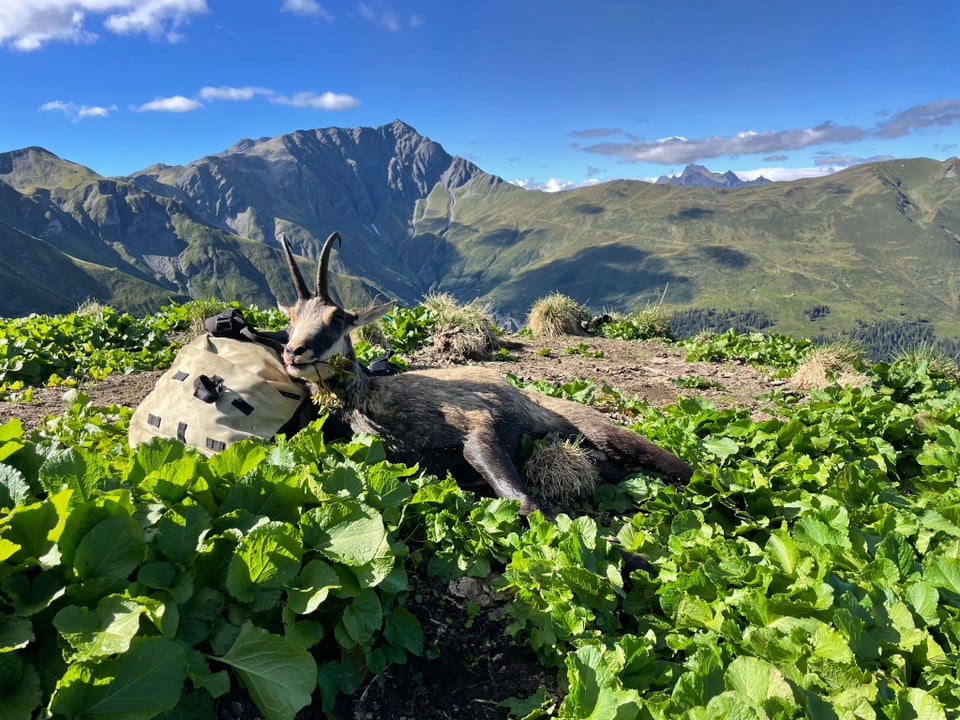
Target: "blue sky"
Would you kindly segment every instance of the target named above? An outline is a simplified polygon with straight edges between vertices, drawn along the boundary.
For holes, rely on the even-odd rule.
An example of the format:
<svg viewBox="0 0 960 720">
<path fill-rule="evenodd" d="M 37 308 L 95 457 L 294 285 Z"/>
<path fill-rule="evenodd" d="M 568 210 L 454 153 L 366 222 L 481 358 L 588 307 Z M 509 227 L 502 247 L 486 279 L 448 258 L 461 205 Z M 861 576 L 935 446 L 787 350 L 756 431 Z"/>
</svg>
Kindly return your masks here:
<svg viewBox="0 0 960 720">
<path fill-rule="evenodd" d="M 620 178 L 649 179 L 680 172 L 687 163 L 779 180 L 820 175 L 867 160 L 920 156 L 941 159 L 960 154 L 960 4 L 956 0 L 872 1 L 681 0 L 605 2 L 601 0 L 427 0 L 344 2 L 312 0 L 0 0 L 0 153 L 36 144 L 105 175 L 124 175 L 157 162 L 181 164 L 224 149 L 237 141 L 311 128 L 377 126 L 400 119 L 482 169 L 531 188 L 559 189 Z"/>
</svg>

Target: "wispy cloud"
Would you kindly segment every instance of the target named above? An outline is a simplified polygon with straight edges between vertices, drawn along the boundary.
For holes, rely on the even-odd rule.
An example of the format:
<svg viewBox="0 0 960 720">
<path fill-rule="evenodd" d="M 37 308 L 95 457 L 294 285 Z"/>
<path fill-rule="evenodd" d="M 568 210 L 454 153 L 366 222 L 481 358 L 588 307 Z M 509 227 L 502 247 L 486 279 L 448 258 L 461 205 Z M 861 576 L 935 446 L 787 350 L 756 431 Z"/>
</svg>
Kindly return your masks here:
<svg viewBox="0 0 960 720">
<path fill-rule="evenodd" d="M 315 17 L 330 22 L 334 22 L 334 16 L 322 6 L 314 0 L 284 0 L 281 6 L 281 12 L 289 13 L 300 16 L 309 17 Z"/>
<path fill-rule="evenodd" d="M 245 101 L 251 100 L 258 95 L 270 96 L 275 95 L 273 91 L 267 88 L 247 86 L 243 87 L 239 87 L 221 86 L 217 87 L 208 86 L 202 88 L 197 96 L 202 100 Z"/>
<path fill-rule="evenodd" d="M 95 42 L 100 34 L 89 27 L 93 23 L 87 16 L 102 18 L 99 24 L 108 32 L 121 35 L 144 34 L 153 39 L 165 39 L 173 43 L 183 38 L 179 29 L 188 23 L 193 16 L 208 12 L 207 0 L 80 0 L 3 0 L 0 4 L 0 46 L 9 45 L 20 51 L 35 51 L 52 42 Z"/>
<path fill-rule="evenodd" d="M 880 123 L 875 132 L 879 137 L 890 138 L 902 137 L 908 134 L 914 129 L 936 126 L 947 126 L 960 124 L 960 98 L 942 100 L 922 105 L 915 106 L 895 114 L 888 119 Z"/>
<path fill-rule="evenodd" d="M 829 122 L 808 128 L 760 132 L 748 131 L 732 136 L 708 136 L 697 139 L 676 136 L 648 142 L 601 143 L 584 147 L 586 152 L 617 156 L 627 162 L 646 162 L 670 165 L 691 163 L 699 160 L 727 155 L 764 154 L 832 143 L 850 143 L 864 139 L 867 133 L 860 128 L 849 126 L 839 126 Z"/>
<path fill-rule="evenodd" d="M 423 26 L 423 20 L 420 16 L 413 14 L 405 18 L 384 3 L 372 3 L 360 2 L 357 7 L 357 11 L 360 17 L 387 31 L 398 32 L 405 27 L 416 28 Z"/>
<path fill-rule="evenodd" d="M 168 97 L 158 97 L 151 101 L 135 107 L 133 109 L 138 112 L 165 112 L 180 113 L 193 111 L 202 107 L 202 103 L 197 100 L 179 95 Z"/>
<path fill-rule="evenodd" d="M 901 137 L 923 127 L 960 125 L 960 99 L 948 99 L 913 107 L 893 115 L 871 128 L 843 125 L 826 122 L 811 127 L 759 132 L 747 131 L 727 136 L 707 136 L 700 138 L 674 136 L 651 141 L 606 142 L 581 147 L 586 152 L 618 157 L 625 162 L 645 162 L 669 165 L 685 164 L 722 156 L 735 156 L 757 154 L 769 156 L 772 161 L 784 159 L 784 152 L 830 144 L 851 144 L 871 137 L 890 138 Z"/>
<path fill-rule="evenodd" d="M 869 157 L 863 157 L 826 152 L 818 152 L 814 159 L 814 164 L 819 167 L 844 168 L 869 162 L 878 162 L 893 159 L 892 155 L 877 155 Z"/>
<path fill-rule="evenodd" d="M 271 102 L 278 104 L 296 107 L 326 110 L 347 110 L 359 105 L 359 100 L 350 95 L 331 92 L 326 92 L 319 94 L 312 92 L 300 92 L 291 96 L 277 95 L 271 98 Z"/>
<path fill-rule="evenodd" d="M 75 122 L 87 118 L 100 118 L 107 117 L 111 113 L 117 109 L 116 105 L 104 106 L 81 105 L 73 102 L 56 100 L 56 101 L 47 102 L 40 106 L 39 110 L 61 112 Z"/>
<path fill-rule="evenodd" d="M 569 134 L 575 137 L 586 138 L 604 137 L 612 135 L 618 135 L 623 133 L 623 130 L 619 128 L 597 128 L 593 129 L 588 129 L 571 131 Z"/>
</svg>

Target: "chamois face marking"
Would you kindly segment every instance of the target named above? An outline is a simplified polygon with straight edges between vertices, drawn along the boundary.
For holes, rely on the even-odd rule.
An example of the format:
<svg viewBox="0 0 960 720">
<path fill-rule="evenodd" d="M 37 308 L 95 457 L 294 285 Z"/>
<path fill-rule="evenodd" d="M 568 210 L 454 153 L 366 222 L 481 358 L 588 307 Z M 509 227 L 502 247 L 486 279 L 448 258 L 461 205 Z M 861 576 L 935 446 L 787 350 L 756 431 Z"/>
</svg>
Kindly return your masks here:
<svg viewBox="0 0 960 720">
<path fill-rule="evenodd" d="M 287 372 L 293 377 L 313 382 L 327 379 L 334 373 L 327 361 L 336 356 L 352 357 L 353 352 L 349 337 L 352 324 L 350 314 L 335 305 L 324 303 L 319 297 L 307 300 L 300 300 L 287 312 L 290 322 L 288 329 L 288 340 L 283 349 L 283 359 Z"/>
</svg>

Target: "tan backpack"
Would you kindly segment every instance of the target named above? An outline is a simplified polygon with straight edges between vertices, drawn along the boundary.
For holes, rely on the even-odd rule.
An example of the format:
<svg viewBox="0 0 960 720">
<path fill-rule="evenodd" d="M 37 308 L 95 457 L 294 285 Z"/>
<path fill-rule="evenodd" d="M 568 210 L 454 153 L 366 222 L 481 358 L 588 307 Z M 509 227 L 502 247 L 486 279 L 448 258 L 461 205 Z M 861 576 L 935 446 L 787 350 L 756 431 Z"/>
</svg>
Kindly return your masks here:
<svg viewBox="0 0 960 720">
<path fill-rule="evenodd" d="M 129 425 L 129 442 L 132 447 L 156 437 L 172 438 L 193 446 L 209 456 L 235 442 L 250 437 L 271 438 L 278 434 L 292 435 L 313 418 L 309 392 L 305 385 L 292 379 L 286 372 L 277 351 L 260 342 L 230 337 L 218 337 L 208 333 L 196 338 L 180 350 L 169 370 L 160 377 L 154 389 L 135 410 Z"/>
</svg>

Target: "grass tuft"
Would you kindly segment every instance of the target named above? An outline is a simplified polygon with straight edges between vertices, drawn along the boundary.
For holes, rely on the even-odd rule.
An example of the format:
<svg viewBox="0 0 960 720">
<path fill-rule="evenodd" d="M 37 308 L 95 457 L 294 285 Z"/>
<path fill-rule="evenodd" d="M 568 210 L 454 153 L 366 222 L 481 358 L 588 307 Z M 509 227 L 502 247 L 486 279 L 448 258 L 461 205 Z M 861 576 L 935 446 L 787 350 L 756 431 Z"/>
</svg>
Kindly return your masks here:
<svg viewBox="0 0 960 720">
<path fill-rule="evenodd" d="M 475 301 L 462 305 L 449 293 L 432 293 L 425 297 L 423 305 L 435 318 L 432 336 L 434 350 L 442 357 L 453 362 L 461 362 L 485 359 L 500 346 L 499 337 L 488 308 L 480 305 Z"/>
<path fill-rule="evenodd" d="M 830 344 L 815 346 L 806 352 L 790 379 L 790 384 L 799 389 L 823 389 L 834 384 L 857 387 L 871 384 L 871 378 L 863 372 L 865 348 L 859 343 L 847 340 L 842 340 Z"/>
<path fill-rule="evenodd" d="M 533 444 L 530 456 L 523 465 L 523 473 L 528 483 L 540 489 L 540 496 L 547 505 L 559 508 L 569 508 L 577 503 L 591 498 L 599 481 L 599 474 L 589 454 L 583 447 L 579 437 L 574 440 L 553 438 L 539 441 Z"/>
<path fill-rule="evenodd" d="M 531 308 L 527 323 L 534 336 L 551 337 L 566 335 L 583 335 L 582 323 L 587 321 L 589 317 L 585 309 L 569 296 L 559 292 L 554 292 L 537 300 Z"/>
</svg>

